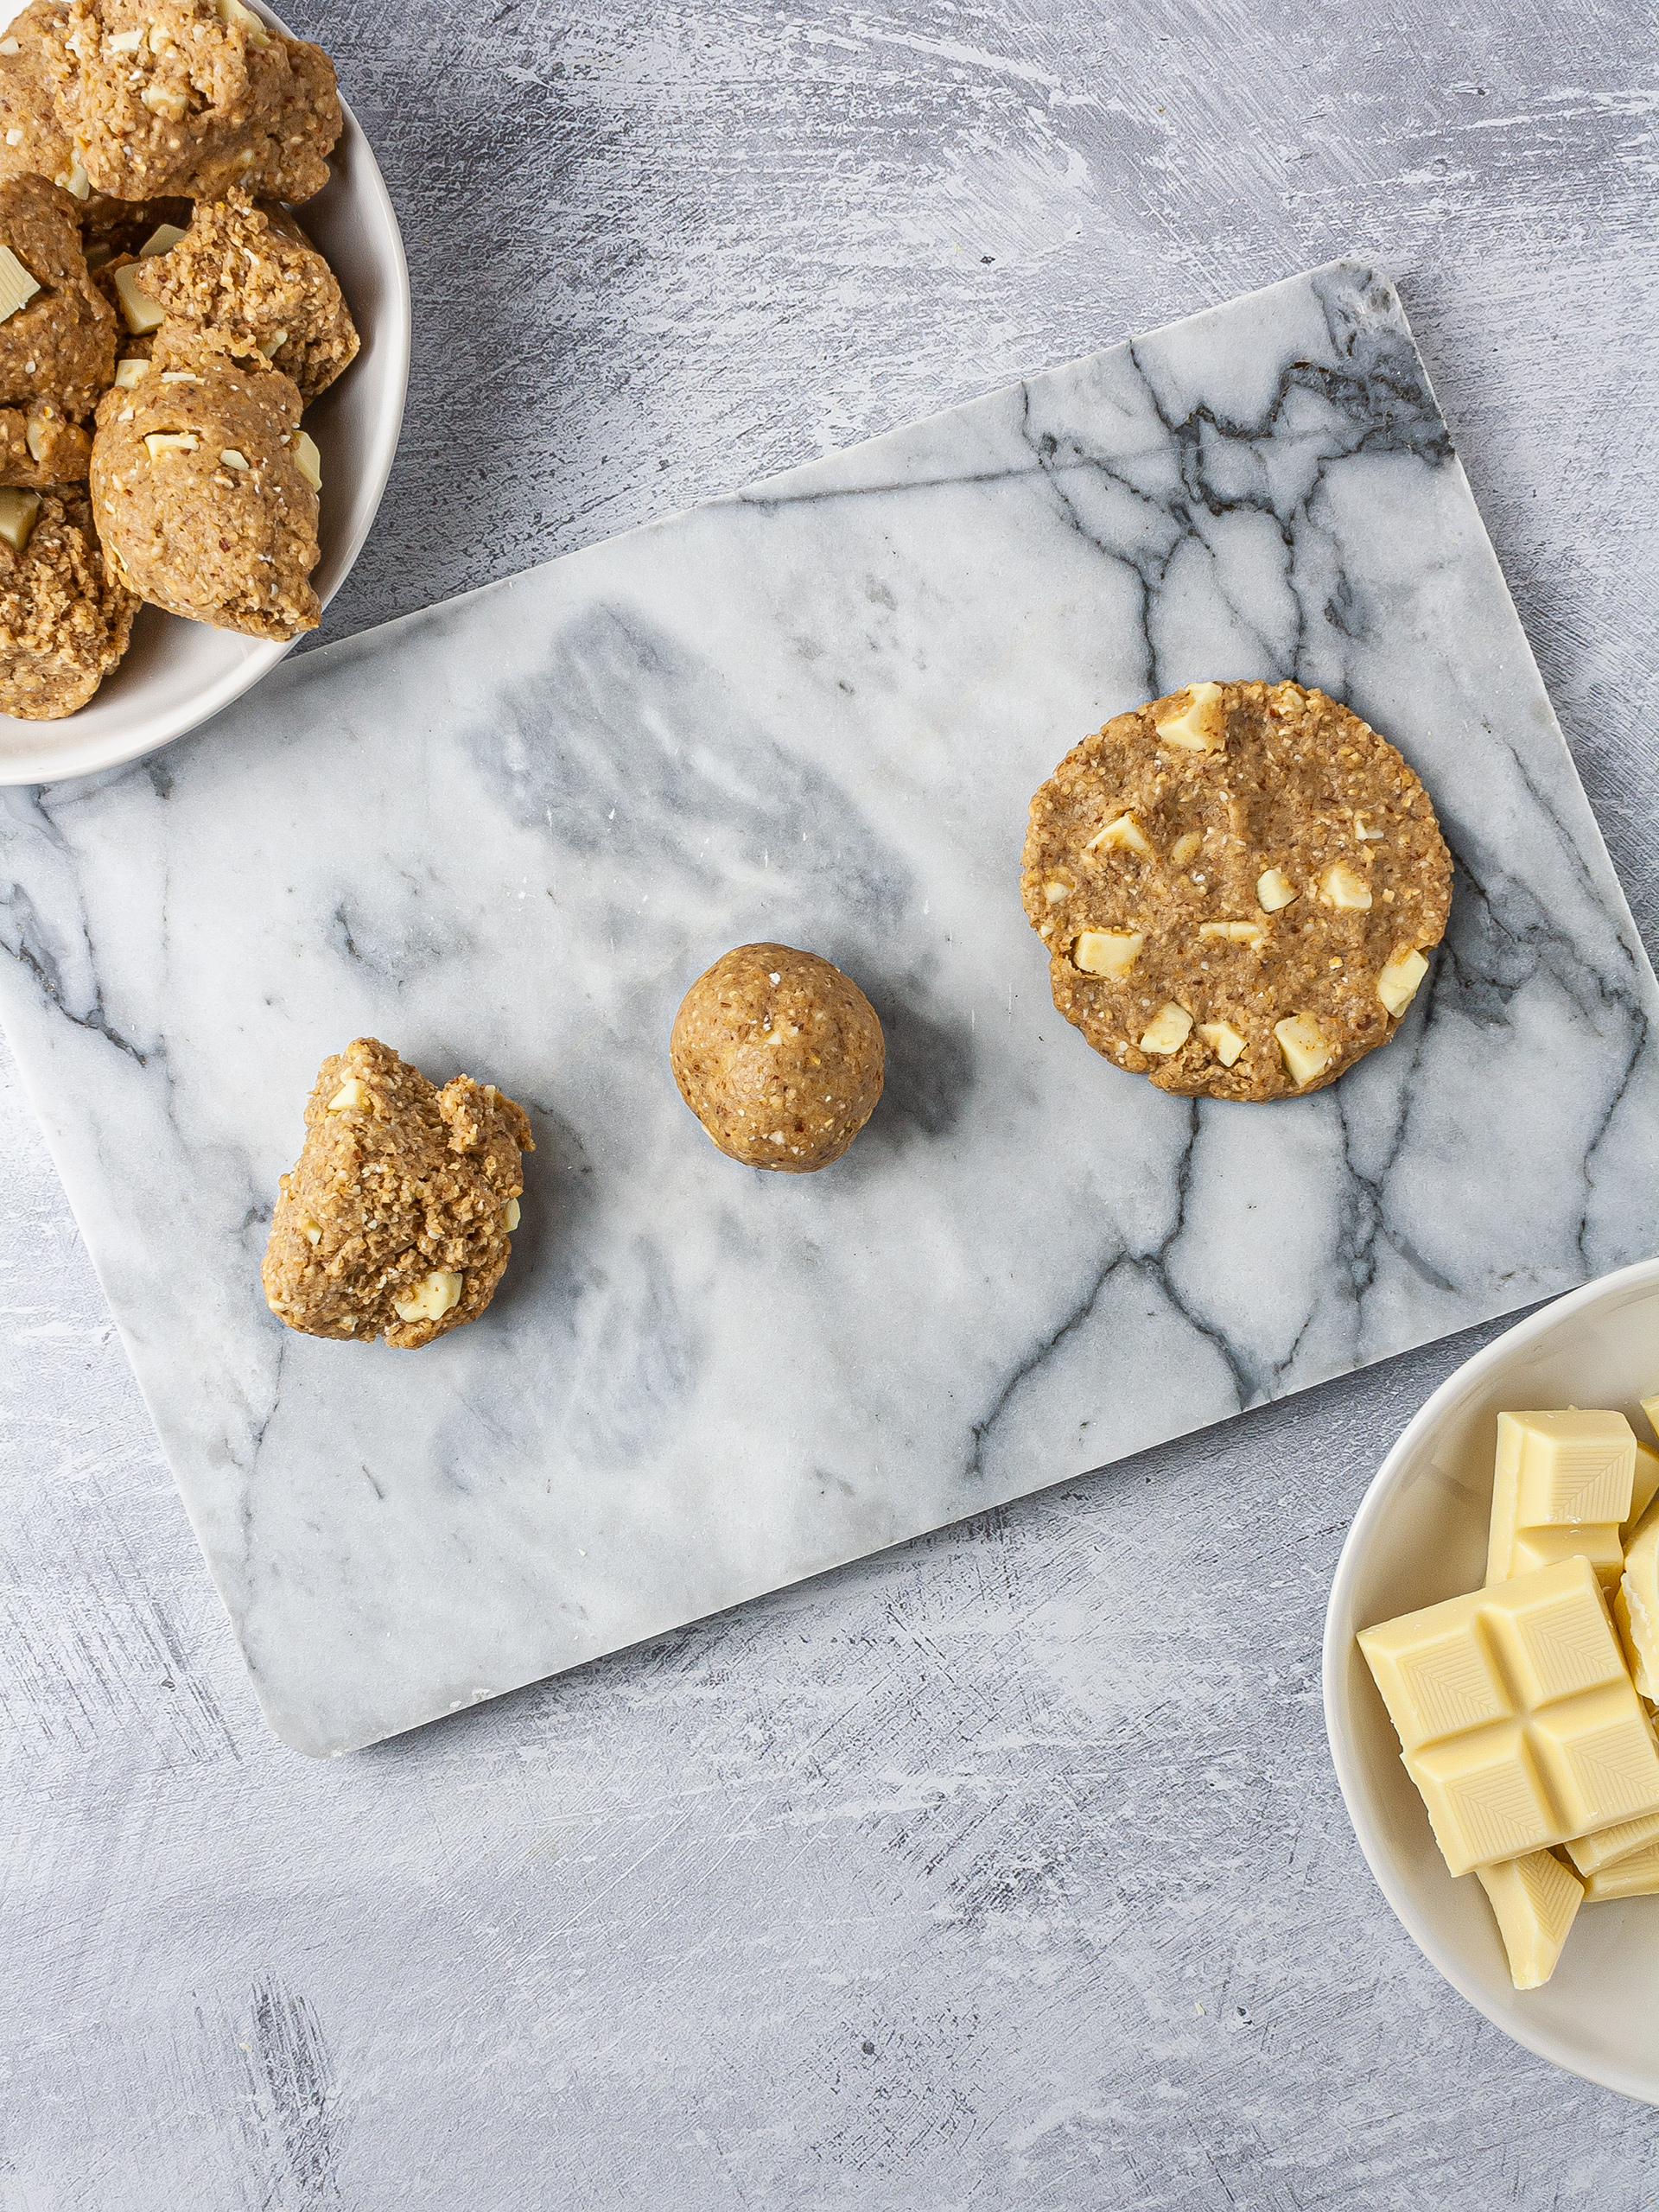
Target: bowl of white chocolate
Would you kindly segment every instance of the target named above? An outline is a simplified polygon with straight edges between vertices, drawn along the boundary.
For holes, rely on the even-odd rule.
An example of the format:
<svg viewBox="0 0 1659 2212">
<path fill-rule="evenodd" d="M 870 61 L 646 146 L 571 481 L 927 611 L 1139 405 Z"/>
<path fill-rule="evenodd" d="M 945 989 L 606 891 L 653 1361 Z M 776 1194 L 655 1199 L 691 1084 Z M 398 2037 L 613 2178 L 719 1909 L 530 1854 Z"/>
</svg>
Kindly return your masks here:
<svg viewBox="0 0 1659 2212">
<path fill-rule="evenodd" d="M 1323 1669 L 1326 1725 L 1337 1774 L 1362 1849 L 1386 1897 L 1425 1955 L 1459 1991 L 1505 2032 L 1551 2062 L 1630 2095 L 1659 2104 L 1659 1260 L 1639 1263 L 1568 1294 L 1508 1332 L 1450 1376 L 1391 1450 L 1362 1503 L 1338 1561 L 1327 1611 Z"/>
<path fill-rule="evenodd" d="M 368 535 L 401 429 L 410 350 L 410 287 L 396 219 L 372 150 L 339 95 L 328 56 L 241 0 L 0 0 L 0 785 L 54 780 L 131 760 L 205 720 L 257 682 L 316 623 Z"/>
</svg>

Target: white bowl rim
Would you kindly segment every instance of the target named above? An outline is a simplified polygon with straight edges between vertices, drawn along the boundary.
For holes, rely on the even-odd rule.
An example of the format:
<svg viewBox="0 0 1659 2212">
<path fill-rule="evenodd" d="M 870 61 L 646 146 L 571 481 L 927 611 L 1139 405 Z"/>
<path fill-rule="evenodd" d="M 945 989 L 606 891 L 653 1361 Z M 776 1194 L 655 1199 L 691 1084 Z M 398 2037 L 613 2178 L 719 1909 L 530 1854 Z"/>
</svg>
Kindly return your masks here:
<svg viewBox="0 0 1659 2212">
<path fill-rule="evenodd" d="M 1341 1688 L 1351 1658 L 1352 1588 L 1377 1523 L 1405 1465 L 1423 1439 L 1512 1353 L 1558 1324 L 1563 1318 L 1627 1291 L 1659 1287 L 1658 1257 L 1633 1263 L 1565 1294 L 1507 1330 L 1453 1371 L 1423 1405 L 1393 1446 L 1365 1492 L 1339 1554 L 1328 1599 L 1322 1649 L 1322 1699 L 1330 1752 L 1356 1840 L 1384 1897 L 1423 1955 L 1462 1996 L 1505 2035 L 1570 2073 L 1651 2106 L 1658 2101 L 1651 2080 L 1613 2063 L 1592 2063 L 1568 2042 L 1541 2027 L 1528 2031 L 1492 2010 L 1478 1981 L 1468 1974 L 1419 1917 L 1373 1825 L 1344 1723 L 1339 1718 Z"/>
<path fill-rule="evenodd" d="M 411 350 L 412 303 L 406 255 L 396 213 L 369 138 L 342 98 L 342 139 L 350 135 L 354 176 L 383 223 L 391 245 L 389 302 L 375 336 L 377 347 L 385 346 L 394 376 L 397 404 L 377 418 L 359 471 L 359 518 L 321 604 L 326 607 L 346 582 L 375 522 L 401 437 Z M 179 714 L 141 724 L 137 734 L 73 742 L 74 716 L 37 725 L 43 737 L 33 749 L 9 749 L 0 762 L 0 788 L 54 783 L 123 766 L 161 748 L 203 723 L 258 683 L 301 640 L 265 641 L 194 696 Z M 260 12 L 275 28 L 293 37 L 279 16 L 261 0 Z M 0 0 L 0 18 L 16 11 Z"/>
</svg>

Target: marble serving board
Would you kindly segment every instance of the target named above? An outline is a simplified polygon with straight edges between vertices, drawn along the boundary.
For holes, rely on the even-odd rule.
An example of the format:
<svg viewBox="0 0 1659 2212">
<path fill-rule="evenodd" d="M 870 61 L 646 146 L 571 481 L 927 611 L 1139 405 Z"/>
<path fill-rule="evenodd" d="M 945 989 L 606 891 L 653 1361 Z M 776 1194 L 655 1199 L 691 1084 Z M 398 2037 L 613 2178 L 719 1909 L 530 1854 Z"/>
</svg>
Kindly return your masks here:
<svg viewBox="0 0 1659 2212">
<path fill-rule="evenodd" d="M 355 1747 L 1550 1293 L 1656 1249 L 1659 1177 L 1656 986 L 1390 285 L 1338 263 L 700 510 L 295 662 L 193 739 L 104 780 L 8 794 L 0 819 L 0 1011 L 272 1727 L 309 1753 Z M 1401 746 L 1428 785 L 1459 868 L 1449 938 L 1398 1039 L 1323 1094 L 1266 1108 L 1179 1101 L 1109 1066 L 1056 1016 L 1017 888 L 1027 799 L 1075 739 L 1141 698 L 1207 676 L 1295 677 L 1341 696 Z M 465 1068 L 525 1102 L 537 1136 L 512 1268 L 484 1319 L 416 1354 L 312 1341 L 276 1324 L 257 1284 L 271 1201 L 319 1059 L 363 1032 L 391 1041 L 438 1080 Z M 809 1179 L 746 1171 L 714 1151 L 671 1083 L 665 1040 L 682 992 L 728 945 L 763 937 L 821 950 L 864 984 L 887 1027 L 889 1082 L 875 1117 L 842 1163 Z"/>
</svg>

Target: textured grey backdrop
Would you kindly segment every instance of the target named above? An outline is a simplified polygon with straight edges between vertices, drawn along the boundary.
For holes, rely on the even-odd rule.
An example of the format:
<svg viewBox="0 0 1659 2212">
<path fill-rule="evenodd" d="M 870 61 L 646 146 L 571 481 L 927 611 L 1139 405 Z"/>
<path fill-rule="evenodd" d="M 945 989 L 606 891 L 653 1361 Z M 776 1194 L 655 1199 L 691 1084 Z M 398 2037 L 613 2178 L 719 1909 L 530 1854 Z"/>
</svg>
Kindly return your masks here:
<svg viewBox="0 0 1659 2212">
<path fill-rule="evenodd" d="M 1031 2208 L 1638 2207 L 1659 2185 L 1659 2121 L 1507 2044 L 1422 1963 L 1370 1881 L 1323 1751 L 1316 1663 L 1324 1590 L 1349 1516 L 1387 1443 L 1472 1340 L 1446 1344 L 370 1753 L 314 1766 L 266 1736 L 46 1156 L 7 1065 L 0 1080 L 0 2212 L 569 2207 Z M 378 531 L 324 628 L 336 637 L 1353 247 L 1395 270 L 1649 949 L 1659 948 L 1656 803 L 1655 16 L 1640 2 L 1131 0 L 834 7 L 632 0 L 585 9 L 289 0 L 289 17 L 330 44 L 402 215 L 417 327 L 406 435 Z"/>
</svg>

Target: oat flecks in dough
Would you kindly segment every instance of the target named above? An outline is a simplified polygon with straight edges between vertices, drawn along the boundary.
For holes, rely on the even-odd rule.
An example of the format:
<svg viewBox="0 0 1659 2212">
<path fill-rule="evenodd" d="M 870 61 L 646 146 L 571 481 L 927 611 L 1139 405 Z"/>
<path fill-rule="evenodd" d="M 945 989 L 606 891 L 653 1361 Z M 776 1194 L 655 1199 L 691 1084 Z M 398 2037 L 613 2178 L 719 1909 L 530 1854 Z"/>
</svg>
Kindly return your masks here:
<svg viewBox="0 0 1659 2212">
<path fill-rule="evenodd" d="M 0 323 L 0 483 L 43 487 L 85 477 L 90 455 L 87 435 L 79 428 L 114 374 L 116 319 L 86 269 L 76 205 L 69 194 L 39 176 L 0 181 L 0 240 L 40 289 Z"/>
<path fill-rule="evenodd" d="M 1300 1095 L 1324 1086 L 1394 1033 L 1446 924 L 1451 863 L 1426 792 L 1398 752 L 1341 704 L 1291 683 L 1200 684 L 1118 716 L 1073 749 L 1032 801 L 1021 880 L 1026 913 L 1048 947 L 1055 1006 L 1105 1058 L 1173 1092 L 1249 1101 Z M 1112 971 L 1094 958 L 1100 944 L 1139 941 L 1134 964 Z M 1134 820 L 1147 847 L 1100 840 L 1102 824 Z M 1192 1027 L 1172 1044 L 1178 1024 L 1161 1015 L 1171 1006 L 1191 1011 Z"/>
<path fill-rule="evenodd" d="M 671 1065 L 682 1095 L 718 1148 L 747 1165 L 792 1173 L 810 1173 L 841 1157 L 865 1124 L 881 1094 L 885 1046 L 879 1020 L 862 992 L 841 971 L 817 956 L 772 943 L 741 946 L 725 955 L 691 987 L 677 1012 L 671 1039 Z"/>
<path fill-rule="evenodd" d="M 323 1062 L 305 1112 L 307 1135 L 295 1170 L 282 1179 L 261 1276 L 270 1308 L 291 1329 L 340 1341 L 368 1342 L 380 1336 L 397 1348 L 415 1348 L 474 1319 L 487 1306 L 511 1254 L 510 1233 L 523 1185 L 521 1155 L 534 1147 L 523 1109 L 494 1088 L 458 1075 L 441 1090 L 376 1039 L 360 1039 Z"/>
<path fill-rule="evenodd" d="M 41 37 L 59 127 L 73 142 L 92 188 L 121 199 L 137 200 L 165 194 L 209 198 L 236 186 L 287 202 L 302 201 L 321 188 L 342 121 L 334 71 L 321 48 L 265 30 L 247 11 L 222 11 L 208 0 L 69 0 L 69 5 L 42 22 Z"/>
<path fill-rule="evenodd" d="M 126 580 L 144 598 L 176 614 L 263 638 L 285 639 L 316 626 L 321 610 L 308 579 L 318 558 L 318 497 L 301 470 L 296 452 L 302 401 L 291 379 L 270 368 L 246 365 L 168 324 L 155 341 L 149 373 L 130 390 L 113 389 L 99 405 L 90 485 L 100 535 Z M 220 458 L 227 449 L 241 455 L 247 467 L 226 467 Z M 194 437 L 194 446 L 147 442 Z"/>
<path fill-rule="evenodd" d="M 184 239 L 143 266 L 143 286 L 168 314 L 236 355 L 260 355 L 293 378 L 307 404 L 327 388 L 355 357 L 360 342 L 340 289 L 326 261 L 286 217 L 256 207 L 246 193 L 232 192 L 224 200 L 200 204 Z"/>
<path fill-rule="evenodd" d="M 22 553 L 0 542 L 0 712 L 28 720 L 58 719 L 82 706 L 125 651 L 137 601 L 111 574 L 102 556 L 86 497 L 78 486 L 39 495 L 39 508 Z"/>
</svg>

